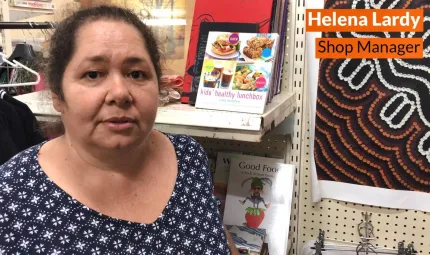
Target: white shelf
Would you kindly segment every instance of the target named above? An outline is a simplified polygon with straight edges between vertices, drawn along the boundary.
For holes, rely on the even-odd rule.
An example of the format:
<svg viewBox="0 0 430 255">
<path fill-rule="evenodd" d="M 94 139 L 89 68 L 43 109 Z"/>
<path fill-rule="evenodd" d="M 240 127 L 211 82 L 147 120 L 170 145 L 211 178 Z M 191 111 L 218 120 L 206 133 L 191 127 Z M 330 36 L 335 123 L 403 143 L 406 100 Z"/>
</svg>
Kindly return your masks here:
<svg viewBox="0 0 430 255">
<path fill-rule="evenodd" d="M 205 137 L 234 140 L 255 142 L 259 142 L 264 134 L 275 127 L 294 111 L 296 106 L 295 93 L 283 93 L 276 96 L 266 108 L 265 113 L 261 115 L 244 113 L 210 110 L 200 109 L 187 105 L 178 103 L 165 106 L 158 109 L 157 117 L 155 122 L 155 126 L 158 130 L 169 133 L 178 133 L 190 135 L 198 137 Z M 58 119 L 59 115 L 53 108 L 49 98 L 49 94 L 42 92 L 35 92 L 15 97 L 19 100 L 27 104 L 39 120 L 44 121 L 52 121 Z"/>
<path fill-rule="evenodd" d="M 54 14 L 53 10 L 33 9 L 14 7 L 10 7 L 10 22 L 14 22 L 19 21 L 26 19 L 30 19 L 38 16 L 45 15 L 50 15 Z"/>
<path fill-rule="evenodd" d="M 43 15 L 50 15 L 54 14 L 55 5 L 49 2 L 26 1 L 16 0 L 10 0 L 9 5 L 9 21 L 13 22 L 26 19 L 31 19 L 31 18 Z"/>
</svg>

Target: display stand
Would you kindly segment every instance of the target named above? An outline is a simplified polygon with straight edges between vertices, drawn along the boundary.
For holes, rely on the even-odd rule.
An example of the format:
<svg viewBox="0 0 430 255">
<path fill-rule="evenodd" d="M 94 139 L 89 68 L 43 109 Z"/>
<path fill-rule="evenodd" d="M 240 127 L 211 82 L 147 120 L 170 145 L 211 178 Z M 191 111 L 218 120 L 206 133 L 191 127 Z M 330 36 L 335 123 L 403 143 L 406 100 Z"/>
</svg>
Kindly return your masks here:
<svg viewBox="0 0 430 255">
<path fill-rule="evenodd" d="M 376 240 L 376 245 L 396 248 L 399 242 L 404 240 L 408 242 L 413 241 L 416 249 L 423 254 L 430 254 L 430 243 L 426 234 L 430 229 L 430 218 L 429 214 L 413 211 L 389 209 L 360 205 L 324 199 L 321 203 L 314 204 L 311 200 L 309 120 L 308 103 L 305 61 L 305 0 L 290 0 L 289 27 L 287 33 L 286 57 L 283 70 L 282 83 L 282 94 L 276 96 L 264 114 L 260 115 L 196 109 L 187 105 L 174 104 L 159 108 L 155 127 L 165 132 L 187 134 L 196 137 L 210 153 L 225 150 L 234 150 L 259 154 L 281 154 L 285 155 L 287 163 L 294 164 L 296 168 L 294 194 L 292 206 L 290 230 L 293 234 L 293 244 L 289 254 L 299 254 L 303 245 L 309 241 L 317 238 L 319 229 L 324 229 L 326 238 L 349 241 L 357 238 L 356 228 L 362 217 L 363 211 L 372 213 L 372 223 L 375 228 Z M 33 93 L 16 97 L 27 104 L 40 120 L 52 120 L 58 118 L 58 114 L 54 111 L 47 98 L 39 93 Z M 288 116 L 294 118 L 292 130 L 283 130 L 281 135 L 272 135 L 269 131 L 273 129 Z"/>
</svg>

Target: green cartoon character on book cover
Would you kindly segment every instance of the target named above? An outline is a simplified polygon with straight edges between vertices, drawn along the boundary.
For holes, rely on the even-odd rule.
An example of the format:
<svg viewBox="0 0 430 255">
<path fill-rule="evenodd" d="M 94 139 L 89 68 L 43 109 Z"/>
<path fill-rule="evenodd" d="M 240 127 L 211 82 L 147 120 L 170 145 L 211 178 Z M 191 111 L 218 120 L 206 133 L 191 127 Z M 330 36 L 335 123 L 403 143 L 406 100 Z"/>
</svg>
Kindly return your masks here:
<svg viewBox="0 0 430 255">
<path fill-rule="evenodd" d="M 238 200 L 243 206 L 248 200 L 252 203 L 252 207 L 247 207 L 245 216 L 246 222 L 246 226 L 252 228 L 258 228 L 264 219 L 265 215 L 265 209 L 259 207 L 262 203 L 267 210 L 270 206 L 270 203 L 265 203 L 264 199 L 262 196 L 263 191 L 266 184 L 272 187 L 272 181 L 268 178 L 262 178 L 252 177 L 243 181 L 241 185 L 243 187 L 247 182 L 251 181 L 251 194 L 244 199 L 246 200 Z"/>
</svg>

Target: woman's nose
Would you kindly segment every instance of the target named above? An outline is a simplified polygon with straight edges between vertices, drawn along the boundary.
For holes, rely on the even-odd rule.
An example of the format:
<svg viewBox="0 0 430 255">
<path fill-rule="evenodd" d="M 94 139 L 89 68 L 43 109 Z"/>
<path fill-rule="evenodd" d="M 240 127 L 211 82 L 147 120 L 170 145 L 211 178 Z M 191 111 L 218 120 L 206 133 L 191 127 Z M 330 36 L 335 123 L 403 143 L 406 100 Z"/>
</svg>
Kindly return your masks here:
<svg viewBox="0 0 430 255">
<path fill-rule="evenodd" d="M 108 84 L 108 92 L 106 96 L 106 103 L 111 105 L 112 104 L 116 104 L 120 106 L 121 106 L 132 103 L 133 99 L 130 92 L 128 83 L 125 76 L 113 74 L 110 79 L 107 80 Z"/>
</svg>

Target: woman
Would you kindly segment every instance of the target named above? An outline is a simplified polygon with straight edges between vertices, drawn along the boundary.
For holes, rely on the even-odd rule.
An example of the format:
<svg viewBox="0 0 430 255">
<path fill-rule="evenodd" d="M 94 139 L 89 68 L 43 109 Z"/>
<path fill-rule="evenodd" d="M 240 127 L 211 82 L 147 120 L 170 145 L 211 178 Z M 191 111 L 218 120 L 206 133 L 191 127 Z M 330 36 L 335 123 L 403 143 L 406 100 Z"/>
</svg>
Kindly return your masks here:
<svg viewBox="0 0 430 255">
<path fill-rule="evenodd" d="M 80 11 L 60 23 L 51 40 L 50 59 L 46 76 L 52 92 L 54 108 L 61 113 L 65 132 L 63 136 L 31 148 L 17 155 L 1 167 L 0 232 L 0 254 L 11 254 L 226 254 L 230 252 L 218 210 L 218 204 L 212 195 L 213 189 L 211 182 L 207 158 L 203 149 L 197 142 L 188 136 L 163 134 L 153 129 L 157 109 L 158 85 L 161 76 L 160 55 L 153 34 L 135 15 L 126 10 L 114 7 L 96 7 Z"/>
</svg>

